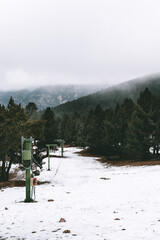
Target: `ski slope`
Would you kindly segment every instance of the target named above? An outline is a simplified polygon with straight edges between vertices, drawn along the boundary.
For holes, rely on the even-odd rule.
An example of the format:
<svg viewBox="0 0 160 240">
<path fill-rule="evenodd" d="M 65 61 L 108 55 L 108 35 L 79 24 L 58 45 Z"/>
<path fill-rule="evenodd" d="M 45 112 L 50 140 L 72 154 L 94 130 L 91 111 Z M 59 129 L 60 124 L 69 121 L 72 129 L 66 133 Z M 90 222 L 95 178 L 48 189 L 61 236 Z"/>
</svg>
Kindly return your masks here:
<svg viewBox="0 0 160 240">
<path fill-rule="evenodd" d="M 82 149 L 74 148 L 65 148 L 65 158 L 51 157 L 51 171 L 47 171 L 47 158 L 42 173 L 37 177 L 39 181 L 48 181 L 49 183 L 36 186 L 36 202 L 32 203 L 24 203 L 25 195 L 25 188 L 21 187 L 9 188 L 0 190 L 0 239 L 11 239 L 15 240 L 19 239 L 36 240 L 40 239 L 47 240 L 53 239 L 80 240 L 139 240 L 143 239 L 148 240 L 160 240 L 160 166 L 136 167 L 111 167 L 103 165 L 92 157 L 82 157 L 76 153 Z M 66 222 L 59 222 L 61 218 L 65 218 Z"/>
</svg>

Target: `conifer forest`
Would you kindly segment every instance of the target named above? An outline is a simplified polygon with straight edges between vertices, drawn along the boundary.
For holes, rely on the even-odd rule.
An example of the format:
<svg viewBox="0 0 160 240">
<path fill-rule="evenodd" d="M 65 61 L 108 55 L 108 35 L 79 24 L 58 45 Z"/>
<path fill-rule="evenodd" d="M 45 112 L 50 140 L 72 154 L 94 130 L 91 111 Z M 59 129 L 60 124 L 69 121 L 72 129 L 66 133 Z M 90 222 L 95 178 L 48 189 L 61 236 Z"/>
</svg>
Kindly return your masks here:
<svg viewBox="0 0 160 240">
<path fill-rule="evenodd" d="M 121 159 L 122 162 L 125 159 L 142 159 L 140 160 L 154 159 L 159 157 L 160 129 L 160 97 L 154 96 L 147 87 L 140 95 L 136 102 L 134 102 L 130 99 L 126 98 L 122 104 L 117 104 L 115 108 L 109 108 L 105 110 L 99 105 L 97 106 L 86 114 L 80 114 L 75 112 L 69 115 L 65 114 L 62 116 L 55 115 L 52 109 L 48 106 L 44 111 L 39 112 L 35 103 L 29 102 L 24 109 L 20 104 L 15 104 L 14 99 L 11 97 L 7 106 L 0 105 L 0 157 L 3 163 L 1 178 L 7 180 L 10 167 L 12 163 L 20 161 L 20 156 L 21 146 L 20 140 L 21 136 L 31 136 L 38 141 L 39 146 L 41 149 L 45 147 L 47 143 L 53 143 L 58 139 L 63 139 L 67 145 L 73 146 L 88 147 L 88 152 L 105 156 L 107 162 L 107 159 L 115 159 L 114 161 Z M 7 170 L 5 170 L 5 162 L 8 157 L 10 160 L 9 165 Z"/>
</svg>

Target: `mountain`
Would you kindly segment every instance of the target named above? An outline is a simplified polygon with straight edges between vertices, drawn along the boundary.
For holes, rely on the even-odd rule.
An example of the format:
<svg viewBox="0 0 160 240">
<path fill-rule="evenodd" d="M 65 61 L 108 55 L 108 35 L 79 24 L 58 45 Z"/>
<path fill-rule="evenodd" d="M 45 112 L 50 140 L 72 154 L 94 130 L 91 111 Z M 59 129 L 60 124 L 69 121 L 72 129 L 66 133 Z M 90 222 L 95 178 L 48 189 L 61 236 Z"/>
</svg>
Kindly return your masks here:
<svg viewBox="0 0 160 240">
<path fill-rule="evenodd" d="M 126 98 L 130 98 L 134 101 L 136 101 L 139 96 L 140 92 L 142 92 L 147 86 L 154 95 L 160 96 L 160 75 L 150 75 L 150 76 L 139 78 L 122 83 L 115 86 L 111 87 L 98 91 L 95 93 L 80 98 L 71 102 L 68 102 L 54 108 L 54 112 L 60 115 L 64 113 L 68 113 L 67 114 L 75 112 L 84 113 L 88 112 L 91 108 L 95 108 L 96 104 L 100 104 L 104 110 L 110 107 L 115 107 L 117 103 L 121 104 L 124 100 Z"/>
<path fill-rule="evenodd" d="M 7 106 L 9 100 L 11 96 L 12 96 L 15 101 L 16 104 L 20 103 L 23 105 L 21 106 L 25 106 L 30 102 L 34 102 L 37 106 L 39 110 L 41 110 L 49 106 L 50 107 L 54 107 L 60 104 L 61 104 L 77 99 L 81 97 L 97 91 L 97 90 L 101 89 L 101 86 L 95 85 L 90 86 L 88 85 L 56 85 L 54 86 L 49 86 L 43 87 L 33 90 L 22 90 L 16 91 L 0 92 L 0 104 Z"/>
</svg>

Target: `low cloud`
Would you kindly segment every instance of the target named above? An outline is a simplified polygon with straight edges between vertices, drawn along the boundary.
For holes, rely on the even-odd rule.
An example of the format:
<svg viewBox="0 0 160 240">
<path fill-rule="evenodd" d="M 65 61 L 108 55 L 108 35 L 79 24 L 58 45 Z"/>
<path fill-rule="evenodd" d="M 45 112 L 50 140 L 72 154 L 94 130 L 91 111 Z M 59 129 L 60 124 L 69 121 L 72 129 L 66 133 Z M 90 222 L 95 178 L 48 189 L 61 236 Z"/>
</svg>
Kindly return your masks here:
<svg viewBox="0 0 160 240">
<path fill-rule="evenodd" d="M 58 84 L 75 84 L 79 83 L 84 84 L 113 84 L 117 83 L 159 71 L 160 53 L 160 38 L 159 27 L 160 17 L 159 13 L 160 5 L 160 1 L 142 0 L 121 0 L 76 0 L 47 1 L 41 0 L 13 0 L 0 1 L 0 30 L 1 34 L 0 55 L 0 90 L 5 90 L 27 88 L 34 88 L 40 86 Z"/>
</svg>

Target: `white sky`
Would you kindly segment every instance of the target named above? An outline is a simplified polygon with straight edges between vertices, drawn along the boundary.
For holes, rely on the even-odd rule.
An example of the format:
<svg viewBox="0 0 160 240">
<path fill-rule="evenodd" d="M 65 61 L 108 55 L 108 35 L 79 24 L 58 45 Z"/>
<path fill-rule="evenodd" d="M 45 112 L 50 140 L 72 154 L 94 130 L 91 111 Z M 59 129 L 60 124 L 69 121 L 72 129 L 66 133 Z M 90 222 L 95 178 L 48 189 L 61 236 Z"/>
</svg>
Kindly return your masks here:
<svg viewBox="0 0 160 240">
<path fill-rule="evenodd" d="M 95 83 L 117 83 L 148 74 L 160 72 L 160 0 L 22 0 L 0 0 L 0 90 L 5 90 L 65 83 L 65 84 L 86 83 L 90 84 Z"/>
</svg>

